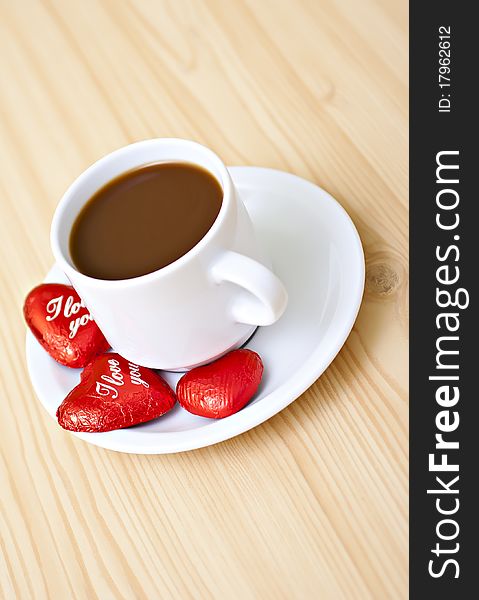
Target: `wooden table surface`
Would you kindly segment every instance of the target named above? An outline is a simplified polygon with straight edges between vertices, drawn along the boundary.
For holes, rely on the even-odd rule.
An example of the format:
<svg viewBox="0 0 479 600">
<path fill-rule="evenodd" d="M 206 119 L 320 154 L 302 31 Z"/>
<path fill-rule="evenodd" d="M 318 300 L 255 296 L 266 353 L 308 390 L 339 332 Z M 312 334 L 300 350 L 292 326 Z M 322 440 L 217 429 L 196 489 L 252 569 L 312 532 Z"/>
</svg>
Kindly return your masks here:
<svg viewBox="0 0 479 600">
<path fill-rule="evenodd" d="M 407 437 L 408 433 L 407 390 L 407 8 L 405 0 L 110 0 L 0 0 L 0 248 L 1 331 L 0 336 L 0 597 L 7 599 L 275 599 L 407 598 Z M 335 196 L 351 214 L 363 240 L 367 262 L 367 280 L 363 306 L 347 343 L 324 375 L 290 407 L 255 429 L 232 440 L 201 450 L 169 456 L 129 456 L 90 446 L 60 429 L 41 407 L 30 384 L 25 364 L 22 304 L 27 291 L 42 280 L 53 261 L 49 245 L 49 225 L 56 204 L 69 183 L 95 159 L 129 142 L 160 136 L 190 137 L 211 147 L 229 164 L 261 165 L 286 170 L 316 182 Z"/>
</svg>

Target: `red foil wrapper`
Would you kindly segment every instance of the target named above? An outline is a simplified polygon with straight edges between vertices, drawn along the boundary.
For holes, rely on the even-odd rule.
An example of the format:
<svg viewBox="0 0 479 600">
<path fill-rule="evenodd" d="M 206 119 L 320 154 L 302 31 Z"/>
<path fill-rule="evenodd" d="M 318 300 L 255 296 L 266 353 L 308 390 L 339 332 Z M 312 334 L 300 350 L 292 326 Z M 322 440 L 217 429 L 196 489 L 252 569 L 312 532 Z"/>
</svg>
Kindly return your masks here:
<svg viewBox="0 0 479 600">
<path fill-rule="evenodd" d="M 256 392 L 260 383 L 263 372 L 263 364 L 259 355 L 251 350 L 241 349 L 231 352 L 214 362 L 191 370 L 180 379 L 176 389 L 178 400 L 182 407 L 192 413 L 200 416 L 218 419 L 226 417 L 237 412 L 249 402 Z"/>
<path fill-rule="evenodd" d="M 47 352 L 58 362 L 66 366 L 74 368 L 84 367 L 98 354 L 105 352 L 110 346 L 73 287 L 62 284 L 42 284 L 32 290 L 27 296 L 24 306 L 24 315 L 26 322 L 33 334 Z"/>
<path fill-rule="evenodd" d="M 128 361 L 116 353 L 107 353 L 95 358 L 83 371 L 80 382 L 68 395 L 57 410 L 57 420 L 64 429 L 77 432 L 104 432 L 131 426 L 157 418 L 172 409 L 176 401 L 176 397 L 173 391 L 159 374 L 145 367 L 141 367 Z"/>
</svg>

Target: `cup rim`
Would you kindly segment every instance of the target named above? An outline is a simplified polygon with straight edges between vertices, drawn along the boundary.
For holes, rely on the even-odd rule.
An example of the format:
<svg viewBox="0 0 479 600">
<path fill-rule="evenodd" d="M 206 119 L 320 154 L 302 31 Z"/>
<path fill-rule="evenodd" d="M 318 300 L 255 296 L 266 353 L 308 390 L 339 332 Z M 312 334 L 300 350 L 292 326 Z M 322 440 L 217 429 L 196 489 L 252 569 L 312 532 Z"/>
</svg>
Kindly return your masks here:
<svg viewBox="0 0 479 600">
<path fill-rule="evenodd" d="M 217 154 L 207 147 L 195 141 L 179 138 L 151 138 L 123 146 L 105 155 L 93 163 L 78 176 L 69 186 L 62 196 L 55 210 L 52 220 L 50 232 L 50 243 L 54 257 L 66 274 L 74 274 L 75 278 L 103 287 L 127 287 L 144 284 L 171 274 L 182 267 L 195 256 L 199 254 L 212 240 L 223 223 L 232 200 L 233 184 L 228 170 Z M 69 207 L 71 199 L 91 176 L 106 165 L 136 148 L 148 146 L 154 147 L 159 144 L 167 144 L 177 146 L 187 146 L 200 150 L 213 161 L 221 176 L 220 184 L 223 191 L 223 197 L 220 210 L 213 224 L 200 241 L 187 252 L 168 265 L 146 274 L 131 278 L 110 280 L 95 278 L 80 272 L 64 255 L 59 240 L 63 218 Z M 199 165 L 208 171 L 218 180 L 218 176 L 207 167 Z M 187 161 L 193 164 L 200 164 L 191 159 Z M 79 210 L 75 217 L 79 216 Z"/>
</svg>

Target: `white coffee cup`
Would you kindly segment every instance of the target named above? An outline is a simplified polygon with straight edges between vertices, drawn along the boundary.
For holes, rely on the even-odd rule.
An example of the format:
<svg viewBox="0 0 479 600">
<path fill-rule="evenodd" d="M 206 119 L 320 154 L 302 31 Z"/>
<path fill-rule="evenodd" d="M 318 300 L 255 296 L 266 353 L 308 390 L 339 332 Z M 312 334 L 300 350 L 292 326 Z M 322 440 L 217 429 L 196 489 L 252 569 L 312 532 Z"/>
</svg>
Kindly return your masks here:
<svg viewBox="0 0 479 600">
<path fill-rule="evenodd" d="M 270 264 L 262 251 L 243 203 L 239 197 L 226 167 L 215 153 L 200 144 L 188 140 L 161 138 L 143 141 L 126 146 L 98 160 L 77 178 L 62 197 L 54 215 L 51 228 L 51 243 L 54 256 L 91 313 L 113 349 L 128 360 L 143 366 L 166 370 L 184 370 L 206 363 L 243 344 L 253 333 L 257 326 L 270 325 L 280 318 L 287 304 L 287 294 L 282 284 L 269 268 Z M 196 246 L 174 262 L 152 273 L 125 280 L 99 280 L 80 273 L 73 264 L 69 250 L 69 239 L 72 226 L 81 209 L 99 188 L 125 171 L 144 165 L 164 161 L 183 161 L 200 165 L 214 175 L 223 188 L 222 206 L 214 224 Z"/>
</svg>

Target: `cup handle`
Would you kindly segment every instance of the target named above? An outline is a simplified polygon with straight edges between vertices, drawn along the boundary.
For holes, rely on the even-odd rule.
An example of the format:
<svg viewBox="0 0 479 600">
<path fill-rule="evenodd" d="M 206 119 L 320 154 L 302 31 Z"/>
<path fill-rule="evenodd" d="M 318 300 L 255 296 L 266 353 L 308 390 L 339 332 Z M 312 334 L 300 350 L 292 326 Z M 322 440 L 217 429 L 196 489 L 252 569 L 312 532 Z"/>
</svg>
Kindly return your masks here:
<svg viewBox="0 0 479 600">
<path fill-rule="evenodd" d="M 220 258 L 215 262 L 212 268 L 212 275 L 216 283 L 229 282 L 237 285 L 251 293 L 254 298 L 246 297 L 236 300 L 232 308 L 234 318 L 237 322 L 250 325 L 263 326 L 269 325 L 277 321 L 283 313 L 286 307 L 288 298 L 287 293 L 282 283 L 274 273 L 257 261 L 236 252 L 227 250 L 222 253 Z"/>
</svg>

